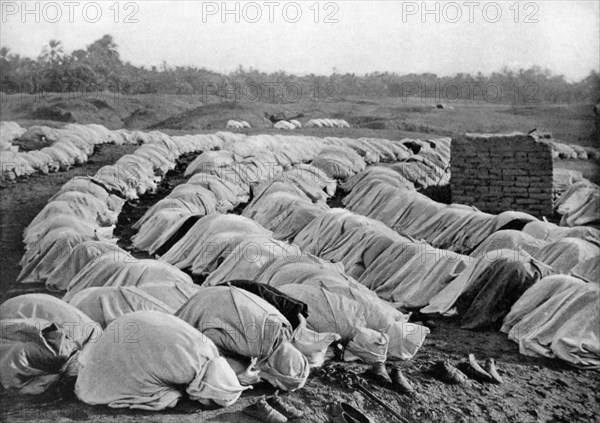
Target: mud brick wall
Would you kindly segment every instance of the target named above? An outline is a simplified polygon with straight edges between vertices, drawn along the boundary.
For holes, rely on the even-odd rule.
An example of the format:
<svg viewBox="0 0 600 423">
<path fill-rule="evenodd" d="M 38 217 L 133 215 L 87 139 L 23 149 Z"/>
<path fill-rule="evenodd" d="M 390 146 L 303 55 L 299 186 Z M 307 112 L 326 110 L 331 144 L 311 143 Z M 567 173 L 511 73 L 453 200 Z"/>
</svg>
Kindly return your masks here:
<svg viewBox="0 0 600 423">
<path fill-rule="evenodd" d="M 553 187 L 553 165 L 551 148 L 547 145 L 536 142 L 532 137 L 525 135 L 467 134 L 463 136 L 453 138 L 451 156 L 451 183 L 452 202 L 473 205 L 484 212 L 497 213 L 509 210 L 523 211 L 538 217 L 552 215 L 553 211 L 552 191 Z"/>
</svg>

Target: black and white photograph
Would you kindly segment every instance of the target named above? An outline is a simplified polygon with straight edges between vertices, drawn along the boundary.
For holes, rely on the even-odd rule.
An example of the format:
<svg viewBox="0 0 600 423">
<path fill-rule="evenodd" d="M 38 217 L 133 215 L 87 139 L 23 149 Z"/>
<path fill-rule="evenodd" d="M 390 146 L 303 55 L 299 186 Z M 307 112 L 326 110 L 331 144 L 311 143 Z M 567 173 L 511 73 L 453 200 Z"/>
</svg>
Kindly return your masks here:
<svg viewBox="0 0 600 423">
<path fill-rule="evenodd" d="M 0 421 L 8 423 L 287 423 L 598 423 L 600 415 L 600 0 L 397 1 L 385 0 L 211 1 L 195 0 L 0 1 Z"/>
</svg>

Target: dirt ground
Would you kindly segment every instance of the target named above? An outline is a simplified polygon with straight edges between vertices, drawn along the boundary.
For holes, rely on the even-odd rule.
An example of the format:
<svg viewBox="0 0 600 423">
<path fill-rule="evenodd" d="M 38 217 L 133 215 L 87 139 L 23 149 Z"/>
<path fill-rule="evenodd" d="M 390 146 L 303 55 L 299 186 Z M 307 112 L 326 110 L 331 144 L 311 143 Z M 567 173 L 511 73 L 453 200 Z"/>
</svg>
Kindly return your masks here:
<svg viewBox="0 0 600 423">
<path fill-rule="evenodd" d="M 385 387 L 370 384 L 369 389 L 409 422 L 513 422 L 517 423 L 536 422 L 597 422 L 598 417 L 600 373 L 573 369 L 555 361 L 525 357 L 519 354 L 517 345 L 507 340 L 506 336 L 498 332 L 474 332 L 460 329 L 456 323 L 437 320 L 438 326 L 427 339 L 421 350 L 411 361 L 398 363 L 404 373 L 415 386 L 417 393 L 413 398 L 400 395 Z M 273 394 L 272 388 L 262 385 L 247 393 L 231 408 L 205 411 L 196 403 L 186 400 L 181 401 L 174 409 L 162 412 L 145 412 L 125 410 L 114 410 L 101 406 L 89 406 L 72 398 L 60 399 L 50 397 L 36 398 L 4 393 L 0 394 L 1 420 L 8 422 L 63 422 L 78 421 L 101 422 L 257 422 L 240 411 L 261 396 Z M 365 371 L 366 365 L 330 362 L 322 369 L 313 371 L 305 387 L 296 392 L 284 395 L 288 401 L 304 412 L 304 417 L 298 421 L 310 423 L 331 422 L 331 405 L 343 400 L 359 407 L 376 422 L 397 422 L 392 415 L 349 385 L 346 380 Z M 505 384 L 499 385 L 483 384 L 473 381 L 467 386 L 448 385 L 436 379 L 430 372 L 433 362 L 448 359 L 455 364 L 465 360 L 468 353 L 474 353 L 478 358 L 495 357 Z"/>
<path fill-rule="evenodd" d="M 400 395 L 385 387 L 371 384 L 369 389 L 409 422 L 598 422 L 600 372 L 574 369 L 554 360 L 525 357 L 518 352 L 518 346 L 501 333 L 461 330 L 457 322 L 446 319 L 436 319 L 437 325 L 417 355 L 410 361 L 397 363 L 418 391 L 414 398 Z M 107 407 L 86 405 L 73 398 L 60 398 L 50 395 L 39 397 L 22 396 L 4 391 L 0 393 L 0 420 L 8 422 L 65 422 L 78 421 L 101 422 L 256 422 L 240 411 L 261 396 L 272 394 L 273 389 L 262 384 L 244 395 L 232 408 L 208 410 L 184 398 L 175 409 L 157 413 L 123 410 L 112 410 Z M 86 165 L 67 172 L 44 176 L 35 176 L 0 190 L 0 288 L 0 301 L 27 292 L 44 292 L 41 285 L 16 285 L 15 280 L 19 272 L 18 262 L 23 254 L 22 231 L 61 185 L 74 176 L 92 174 L 101 166 L 114 163 L 121 155 L 131 153 L 138 146 L 104 146 Z M 286 394 L 286 398 L 306 414 L 299 421 L 313 423 L 331 421 L 331 405 L 346 400 L 361 408 L 377 422 L 397 422 L 393 416 L 354 388 L 349 382 L 364 371 L 366 365 L 332 362 L 320 370 L 313 371 L 306 386 L 295 393 Z M 489 356 L 496 359 L 504 385 L 483 384 L 473 381 L 467 386 L 446 385 L 429 372 L 435 361 L 448 359 L 455 364 L 465 359 L 472 352 L 482 361 Z M 156 196 L 145 198 L 133 207 L 127 205 L 121 217 L 117 230 L 123 241 L 125 248 L 132 233 L 128 227 L 150 206 L 168 193 L 172 187 L 185 181 L 178 172 L 172 174 Z M 597 167 L 592 167 L 590 172 L 597 172 Z"/>
<path fill-rule="evenodd" d="M 73 177 L 80 176 L 93 175 L 101 167 L 108 164 L 113 164 L 123 155 L 133 153 L 140 146 L 121 146 L 108 145 L 100 147 L 100 151 L 92 156 L 84 166 L 75 167 L 68 171 L 45 175 L 33 175 L 26 179 L 0 188 L 0 287 L 0 297 L 2 301 L 26 290 L 35 290 L 41 287 L 33 285 L 17 285 L 15 281 L 20 271 L 19 262 L 24 252 L 24 245 L 22 241 L 23 231 L 61 186 Z"/>
</svg>

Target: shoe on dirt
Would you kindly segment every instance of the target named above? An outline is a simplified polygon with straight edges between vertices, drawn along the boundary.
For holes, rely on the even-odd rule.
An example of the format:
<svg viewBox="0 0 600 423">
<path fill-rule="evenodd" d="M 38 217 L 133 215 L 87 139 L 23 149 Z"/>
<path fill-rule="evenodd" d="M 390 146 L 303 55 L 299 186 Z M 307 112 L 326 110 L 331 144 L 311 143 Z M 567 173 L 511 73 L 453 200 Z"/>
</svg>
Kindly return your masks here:
<svg viewBox="0 0 600 423">
<path fill-rule="evenodd" d="M 435 372 L 444 382 L 452 384 L 464 384 L 468 383 L 468 377 L 462 372 L 454 366 L 447 360 L 436 362 L 435 368 Z"/>
<path fill-rule="evenodd" d="M 335 420 L 335 423 L 362 423 L 362 422 L 345 413 L 341 413 Z"/>
<path fill-rule="evenodd" d="M 267 403 L 266 399 L 262 399 L 253 404 L 247 407 L 243 411 L 244 413 L 256 419 L 266 423 L 285 423 L 289 420 L 285 416 L 273 408 Z"/>
<path fill-rule="evenodd" d="M 412 394 L 415 392 L 413 387 L 410 383 L 406 378 L 398 367 L 393 367 L 390 373 L 391 380 L 393 385 L 397 392 L 407 394 Z"/>
<path fill-rule="evenodd" d="M 292 405 L 285 402 L 280 396 L 276 395 L 267 400 L 268 404 L 278 411 L 282 414 L 289 419 L 295 419 L 299 418 L 303 416 L 303 412 L 298 409 Z"/>
<path fill-rule="evenodd" d="M 469 354 L 468 359 L 468 363 L 463 364 L 466 374 L 470 377 L 478 381 L 491 383 L 493 380 L 492 376 L 483 369 L 478 363 L 475 358 L 474 354 Z"/>
<path fill-rule="evenodd" d="M 348 403 L 342 402 L 338 403 L 337 412 L 336 421 L 340 422 L 363 423 L 374 423 L 373 420 L 368 417 L 358 409 Z"/>
<path fill-rule="evenodd" d="M 488 358 L 485 363 L 484 366 L 485 371 L 492 377 L 493 383 L 501 384 L 503 381 L 502 377 L 498 374 L 495 362 L 496 361 L 492 358 Z"/>
<path fill-rule="evenodd" d="M 393 383 L 388 373 L 384 363 L 380 362 L 376 362 L 363 374 L 366 376 L 379 383 L 384 385 Z"/>
</svg>

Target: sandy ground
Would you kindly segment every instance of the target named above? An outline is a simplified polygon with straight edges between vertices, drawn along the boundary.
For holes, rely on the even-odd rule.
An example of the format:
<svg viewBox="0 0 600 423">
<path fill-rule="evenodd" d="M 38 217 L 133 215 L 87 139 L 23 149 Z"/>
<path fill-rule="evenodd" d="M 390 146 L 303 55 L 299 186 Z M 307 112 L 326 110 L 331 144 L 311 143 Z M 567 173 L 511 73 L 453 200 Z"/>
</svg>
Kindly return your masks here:
<svg viewBox="0 0 600 423">
<path fill-rule="evenodd" d="M 481 332 L 462 330 L 457 323 L 450 320 L 437 320 L 437 325 L 414 360 L 397 363 L 415 386 L 418 395 L 411 397 L 402 396 L 385 387 L 370 384 L 372 391 L 407 420 L 414 422 L 598 422 L 600 372 L 573 369 L 557 361 L 526 357 L 518 353 L 518 346 L 499 332 Z M 50 395 L 39 397 L 23 396 L 3 391 L 0 395 L 0 420 L 8 422 L 64 422 L 79 421 L 102 422 L 256 422 L 239 411 L 262 395 L 270 395 L 274 390 L 262 384 L 243 396 L 236 405 L 227 409 L 207 410 L 184 398 L 175 409 L 157 413 L 110 409 L 102 406 L 90 406 L 71 398 L 60 398 Z M 33 177 L 0 190 L 1 235 L 0 290 L 1 300 L 26 292 L 44 292 L 41 285 L 18 285 L 14 282 L 19 271 L 18 262 L 23 254 L 22 231 L 64 182 L 76 175 L 93 174 L 101 165 L 114 163 L 121 155 L 135 151 L 136 146 L 106 146 L 85 165 L 71 172 Z M 331 422 L 331 405 L 339 401 L 347 401 L 361 408 L 377 422 L 397 422 L 392 415 L 354 389 L 351 382 L 367 368 L 361 364 L 331 362 L 321 370 L 313 371 L 306 386 L 297 392 L 286 395 L 287 400 L 305 412 L 302 422 Z M 489 356 L 495 358 L 505 383 L 501 385 L 483 384 L 473 381 L 467 386 L 451 386 L 440 381 L 429 371 L 435 361 L 448 359 L 455 364 L 465 360 L 468 353 L 473 353 L 482 361 Z M 167 194 L 172 187 L 184 181 L 180 174 L 174 172 L 157 196 L 145 198 L 133 207 L 127 207 L 121 217 L 118 230 L 126 247 L 131 233 L 129 226 L 151 205 Z"/>
</svg>

